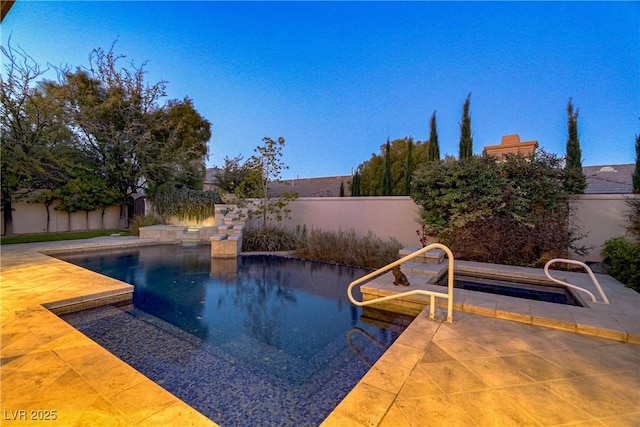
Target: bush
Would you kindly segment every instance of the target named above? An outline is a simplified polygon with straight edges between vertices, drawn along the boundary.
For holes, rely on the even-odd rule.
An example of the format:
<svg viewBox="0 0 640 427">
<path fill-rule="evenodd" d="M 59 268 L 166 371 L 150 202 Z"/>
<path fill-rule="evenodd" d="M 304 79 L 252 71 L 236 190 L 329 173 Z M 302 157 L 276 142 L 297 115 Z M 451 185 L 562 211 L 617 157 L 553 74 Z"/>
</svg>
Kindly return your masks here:
<svg viewBox="0 0 640 427">
<path fill-rule="evenodd" d="M 248 228 L 243 231 L 242 244 L 242 249 L 245 252 L 260 251 L 291 251 L 297 249 L 299 242 L 296 234 L 282 227 L 273 226 Z"/>
<path fill-rule="evenodd" d="M 627 225 L 626 230 L 630 233 L 635 237 L 637 241 L 640 241 L 640 198 L 630 198 L 626 200 L 627 210 L 626 212 L 627 216 Z"/>
<path fill-rule="evenodd" d="M 301 258 L 367 268 L 380 268 L 398 259 L 401 245 L 397 240 L 391 238 L 386 241 L 377 237 L 371 232 L 364 236 L 358 236 L 354 230 L 346 231 L 325 231 L 313 229 L 308 234 L 305 229 L 301 235 L 306 236 L 300 239 L 301 248 L 295 254 Z"/>
<path fill-rule="evenodd" d="M 160 220 L 156 216 L 152 214 L 144 214 L 146 215 L 141 215 L 134 217 L 130 223 L 129 228 L 131 233 L 136 236 L 139 236 L 139 228 L 149 226 L 160 224 Z"/>
<path fill-rule="evenodd" d="M 575 242 L 581 237 L 571 225 L 569 195 L 563 184 L 564 171 L 561 162 L 557 157 L 541 150 L 530 156 L 508 155 L 501 162 L 490 156 L 474 156 L 461 162 L 451 158 L 425 163 L 413 176 L 411 196 L 421 208 L 421 222 L 434 232 L 442 243 L 449 246 L 459 259 L 494 263 L 539 266 L 552 258 L 565 256 L 570 249 L 581 255 L 586 253 L 586 248 L 576 246 Z"/>
<path fill-rule="evenodd" d="M 640 243 L 633 242 L 623 237 L 616 237 L 606 241 L 602 253 L 605 258 L 604 261 L 609 267 L 608 273 L 629 287 L 640 292 Z"/>
</svg>

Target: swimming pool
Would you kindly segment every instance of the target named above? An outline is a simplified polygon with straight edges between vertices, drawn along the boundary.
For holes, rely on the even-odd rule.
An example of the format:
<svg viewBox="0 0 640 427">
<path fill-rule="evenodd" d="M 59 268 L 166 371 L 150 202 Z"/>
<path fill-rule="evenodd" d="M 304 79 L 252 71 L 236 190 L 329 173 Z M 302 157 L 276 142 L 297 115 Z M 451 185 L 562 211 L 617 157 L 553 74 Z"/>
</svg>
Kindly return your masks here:
<svg viewBox="0 0 640 427">
<path fill-rule="evenodd" d="M 345 290 L 351 281 L 366 274 L 368 270 L 269 256 L 245 256 L 229 260 L 211 260 L 208 246 L 183 247 L 172 244 L 114 251 L 65 255 L 58 258 L 134 285 L 133 305 L 121 307 L 108 306 L 62 316 L 68 322 L 175 395 L 221 425 L 318 425 L 344 397 L 407 326 L 411 319 L 405 316 L 386 313 L 384 320 L 363 318 L 363 312 L 348 301 Z"/>
</svg>

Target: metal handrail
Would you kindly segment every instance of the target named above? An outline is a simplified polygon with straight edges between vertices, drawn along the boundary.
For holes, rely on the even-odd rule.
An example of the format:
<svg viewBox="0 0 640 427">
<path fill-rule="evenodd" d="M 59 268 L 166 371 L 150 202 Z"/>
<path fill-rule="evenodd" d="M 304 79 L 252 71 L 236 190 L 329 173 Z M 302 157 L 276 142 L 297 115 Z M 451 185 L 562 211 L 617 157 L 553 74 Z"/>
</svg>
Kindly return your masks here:
<svg viewBox="0 0 640 427">
<path fill-rule="evenodd" d="M 380 302 L 386 301 L 416 294 L 427 295 L 430 297 L 430 318 L 435 320 L 435 297 L 440 297 L 448 300 L 447 319 L 448 323 L 453 323 L 452 312 L 453 314 L 453 291 L 454 285 L 453 281 L 454 265 L 454 259 L 453 254 L 447 246 L 439 243 L 432 243 L 402 258 L 360 278 L 352 282 L 347 289 L 347 294 L 351 302 L 358 306 L 365 306 Z M 352 294 L 352 290 L 355 286 L 372 279 L 387 271 L 412 259 L 432 249 L 440 249 L 444 250 L 448 257 L 448 293 L 444 293 L 419 289 L 373 299 L 365 301 L 359 301 L 355 300 Z"/>
<path fill-rule="evenodd" d="M 550 275 L 549 270 L 550 265 L 558 262 L 571 264 L 578 265 L 582 267 L 586 270 L 600 294 L 603 300 L 603 304 L 610 304 L 610 303 L 597 279 L 588 265 L 579 261 L 559 258 L 555 258 L 550 260 L 545 264 L 544 269 L 545 275 L 551 280 L 562 285 L 587 293 L 590 297 L 592 302 L 598 302 L 595 297 L 593 293 L 585 289 L 554 278 Z"/>
</svg>

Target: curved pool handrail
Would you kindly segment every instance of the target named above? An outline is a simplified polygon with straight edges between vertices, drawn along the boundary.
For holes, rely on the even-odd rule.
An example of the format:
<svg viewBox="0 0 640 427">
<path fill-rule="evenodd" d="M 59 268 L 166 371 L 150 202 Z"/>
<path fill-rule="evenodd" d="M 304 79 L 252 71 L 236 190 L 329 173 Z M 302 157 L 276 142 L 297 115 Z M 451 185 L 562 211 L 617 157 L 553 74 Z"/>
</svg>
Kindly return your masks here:
<svg viewBox="0 0 640 427">
<path fill-rule="evenodd" d="M 587 293 L 590 297 L 592 302 L 598 302 L 593 293 L 583 288 L 554 278 L 550 275 L 549 270 L 550 265 L 558 262 L 572 264 L 581 266 L 586 270 L 601 296 L 604 304 L 610 304 L 610 303 L 602 288 L 594 274 L 588 265 L 579 261 L 559 258 L 555 258 L 550 260 L 545 264 L 544 269 L 545 275 L 551 280 L 561 285 Z"/>
<path fill-rule="evenodd" d="M 453 323 L 452 315 L 453 309 L 453 291 L 454 285 L 453 281 L 454 267 L 454 259 L 452 251 L 445 245 L 438 243 L 432 243 L 406 256 L 356 280 L 351 282 L 347 290 L 348 297 L 353 304 L 359 306 L 365 306 L 376 303 L 390 300 L 412 295 L 426 295 L 430 297 L 430 318 L 435 320 L 435 297 L 440 297 L 448 300 L 447 319 L 448 323 Z M 444 250 L 448 258 L 448 292 L 446 293 L 418 289 L 377 298 L 365 301 L 356 301 L 352 294 L 352 289 L 356 286 L 374 278 L 385 272 L 410 260 L 432 249 L 440 249 Z"/>
</svg>

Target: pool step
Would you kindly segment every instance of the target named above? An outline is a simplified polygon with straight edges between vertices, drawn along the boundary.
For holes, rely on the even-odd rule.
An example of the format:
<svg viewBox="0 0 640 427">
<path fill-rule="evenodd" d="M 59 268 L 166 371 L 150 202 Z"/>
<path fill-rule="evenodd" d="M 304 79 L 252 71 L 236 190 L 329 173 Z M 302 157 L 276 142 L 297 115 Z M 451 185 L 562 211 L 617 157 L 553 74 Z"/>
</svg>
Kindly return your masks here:
<svg viewBox="0 0 640 427">
<path fill-rule="evenodd" d="M 445 252 L 441 249 L 433 249 L 426 252 L 420 256 L 414 258 L 414 261 L 419 262 L 423 264 L 438 265 L 444 261 L 445 257 Z M 400 249 L 399 253 L 400 257 L 404 257 L 413 253 L 421 248 L 408 247 L 406 248 Z"/>
<path fill-rule="evenodd" d="M 405 274 L 409 273 L 420 274 L 430 277 L 429 283 L 435 283 L 448 272 L 448 263 L 444 261 L 436 265 L 434 264 L 427 264 L 420 262 L 413 262 L 409 261 L 401 265 L 401 271 L 405 273 Z"/>
</svg>

